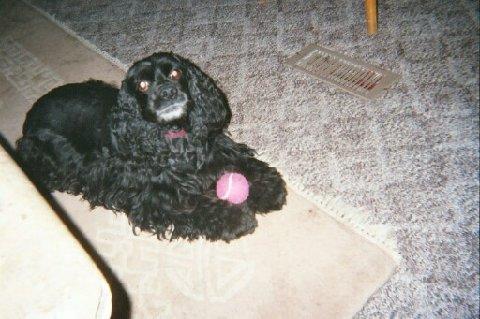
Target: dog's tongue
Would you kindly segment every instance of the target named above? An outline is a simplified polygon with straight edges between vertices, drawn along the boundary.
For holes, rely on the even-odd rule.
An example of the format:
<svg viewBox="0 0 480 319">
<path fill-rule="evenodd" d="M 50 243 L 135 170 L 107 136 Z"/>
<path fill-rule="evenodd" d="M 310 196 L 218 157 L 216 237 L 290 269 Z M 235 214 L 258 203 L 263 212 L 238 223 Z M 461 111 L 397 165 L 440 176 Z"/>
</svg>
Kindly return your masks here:
<svg viewBox="0 0 480 319">
<path fill-rule="evenodd" d="M 172 130 L 168 131 L 165 133 L 165 137 L 171 139 L 181 138 L 185 138 L 187 133 L 185 133 L 187 132 L 183 129 L 179 130 Z"/>
</svg>

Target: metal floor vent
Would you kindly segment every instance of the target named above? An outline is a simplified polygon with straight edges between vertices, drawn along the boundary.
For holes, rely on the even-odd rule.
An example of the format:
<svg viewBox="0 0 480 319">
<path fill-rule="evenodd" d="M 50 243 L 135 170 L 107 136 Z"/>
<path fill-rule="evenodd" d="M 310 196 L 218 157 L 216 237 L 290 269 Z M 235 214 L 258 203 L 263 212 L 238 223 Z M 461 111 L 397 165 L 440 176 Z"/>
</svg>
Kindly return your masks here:
<svg viewBox="0 0 480 319">
<path fill-rule="evenodd" d="M 341 54 L 313 44 L 308 46 L 292 57 L 287 60 L 287 64 L 292 66 L 318 78 L 324 81 L 335 85 L 341 89 L 358 96 L 368 99 L 375 99 L 385 90 L 401 77 L 399 75 Z"/>
</svg>

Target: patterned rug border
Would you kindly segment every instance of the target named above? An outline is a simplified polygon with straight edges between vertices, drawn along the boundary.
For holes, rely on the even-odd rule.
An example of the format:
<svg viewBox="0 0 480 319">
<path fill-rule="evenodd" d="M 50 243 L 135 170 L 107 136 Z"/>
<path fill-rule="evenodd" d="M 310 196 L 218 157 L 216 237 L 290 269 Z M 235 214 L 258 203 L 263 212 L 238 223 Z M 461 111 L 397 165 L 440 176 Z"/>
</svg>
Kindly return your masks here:
<svg viewBox="0 0 480 319">
<path fill-rule="evenodd" d="M 391 226 L 384 224 L 371 224 L 370 219 L 371 213 L 365 209 L 352 206 L 348 204 L 340 197 L 316 194 L 312 192 L 302 183 L 285 174 L 279 169 L 286 182 L 289 187 L 300 195 L 313 202 L 323 211 L 340 223 L 348 227 L 367 240 L 373 243 L 390 255 L 397 264 L 401 263 L 402 258 L 398 250 L 397 241 L 393 234 L 393 230 Z M 21 0 L 26 4 L 57 25 L 68 34 L 79 41 L 88 48 L 100 55 L 113 64 L 126 72 L 129 66 L 107 53 L 79 35 L 62 22 L 58 20 L 52 15 L 25 0 Z M 259 152 L 258 157 L 262 160 L 278 168 L 278 162 Z"/>
</svg>

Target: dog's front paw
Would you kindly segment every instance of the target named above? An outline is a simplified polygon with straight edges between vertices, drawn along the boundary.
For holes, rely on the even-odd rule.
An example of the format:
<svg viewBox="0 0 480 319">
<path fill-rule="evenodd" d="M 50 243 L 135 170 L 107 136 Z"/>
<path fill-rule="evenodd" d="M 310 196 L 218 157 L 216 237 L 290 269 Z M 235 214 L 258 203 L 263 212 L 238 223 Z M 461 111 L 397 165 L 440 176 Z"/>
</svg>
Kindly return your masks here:
<svg viewBox="0 0 480 319">
<path fill-rule="evenodd" d="M 274 183 L 270 183 L 261 195 L 257 203 L 258 211 L 262 213 L 266 213 L 270 211 L 280 210 L 286 202 L 287 191 L 286 189 L 285 182 L 280 179 Z"/>
<path fill-rule="evenodd" d="M 262 177 L 265 178 L 252 185 L 251 197 L 249 199 L 249 204 L 251 208 L 260 213 L 265 213 L 276 210 L 280 210 L 286 202 L 286 198 L 287 194 L 286 185 L 284 181 L 276 171 Z"/>
<path fill-rule="evenodd" d="M 220 236 L 220 237 L 212 239 L 215 240 L 222 240 L 228 243 L 229 242 L 249 234 L 253 233 L 256 227 L 254 226 L 255 227 L 251 227 L 245 228 L 244 227 L 233 229 L 235 230 L 224 230 Z M 206 239 L 211 239 L 209 238 L 208 238 Z"/>
<path fill-rule="evenodd" d="M 232 240 L 237 239 L 248 234 L 253 233 L 258 224 L 254 212 L 249 210 L 245 207 L 242 209 L 236 205 L 229 204 L 224 206 L 223 207 L 222 217 L 216 219 L 203 231 L 206 238 L 213 241 L 216 240 L 222 240 L 228 242 Z"/>
<path fill-rule="evenodd" d="M 254 216 L 249 216 L 251 217 L 245 218 L 239 223 L 230 227 L 227 227 L 222 231 L 220 239 L 228 242 L 232 240 L 237 239 L 248 234 L 253 233 L 258 223 Z"/>
</svg>

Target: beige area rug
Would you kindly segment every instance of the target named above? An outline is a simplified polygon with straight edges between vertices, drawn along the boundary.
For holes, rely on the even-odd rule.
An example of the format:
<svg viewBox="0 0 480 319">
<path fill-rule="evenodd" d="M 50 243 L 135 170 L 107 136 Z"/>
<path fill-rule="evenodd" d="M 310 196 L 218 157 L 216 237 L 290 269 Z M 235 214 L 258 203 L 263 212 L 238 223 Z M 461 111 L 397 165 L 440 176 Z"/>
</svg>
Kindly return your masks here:
<svg viewBox="0 0 480 319">
<path fill-rule="evenodd" d="M 84 241 L 89 242 L 122 284 L 128 295 L 131 318 L 350 318 L 361 308 L 368 297 L 388 279 L 397 264 L 392 254 L 340 223 L 309 201 L 290 190 L 287 206 L 281 211 L 259 218 L 259 226 L 254 234 L 228 244 L 199 241 L 188 243 L 183 241 L 161 242 L 146 234 L 134 236 L 124 215 L 116 215 L 103 209 L 88 210 L 88 204 L 77 197 L 57 193 L 53 195 L 71 220 L 79 229 Z M 0 132 L 11 144 L 19 137 L 24 116 L 35 99 L 59 84 L 95 78 L 119 84 L 124 72 L 34 10 L 20 3 L 4 2 L 0 23 Z M 116 289 L 113 289 L 114 309 L 122 305 L 115 301 Z"/>
</svg>

